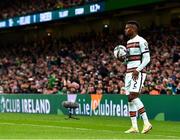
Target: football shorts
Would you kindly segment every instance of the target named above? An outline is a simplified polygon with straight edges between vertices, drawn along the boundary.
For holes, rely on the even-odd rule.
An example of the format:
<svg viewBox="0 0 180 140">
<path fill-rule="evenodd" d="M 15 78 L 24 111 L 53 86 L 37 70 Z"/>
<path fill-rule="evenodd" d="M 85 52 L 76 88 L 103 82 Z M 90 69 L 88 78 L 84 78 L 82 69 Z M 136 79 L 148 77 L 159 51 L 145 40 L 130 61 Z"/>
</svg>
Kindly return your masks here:
<svg viewBox="0 0 180 140">
<path fill-rule="evenodd" d="M 133 79 L 132 74 L 133 73 L 126 73 L 125 80 L 125 85 L 126 95 L 129 95 L 131 91 L 132 92 L 138 92 L 138 94 L 141 90 L 143 86 L 146 76 L 146 74 L 144 73 L 139 72 L 138 78 L 135 80 Z"/>
</svg>

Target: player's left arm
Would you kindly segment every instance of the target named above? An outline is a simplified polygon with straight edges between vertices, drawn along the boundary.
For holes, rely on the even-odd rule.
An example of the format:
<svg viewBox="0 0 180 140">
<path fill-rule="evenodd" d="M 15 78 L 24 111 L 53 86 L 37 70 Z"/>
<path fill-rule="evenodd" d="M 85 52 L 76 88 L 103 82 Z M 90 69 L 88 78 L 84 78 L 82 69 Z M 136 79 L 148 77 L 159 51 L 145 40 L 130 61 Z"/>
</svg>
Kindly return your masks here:
<svg viewBox="0 0 180 140">
<path fill-rule="evenodd" d="M 148 44 L 146 40 L 143 40 L 140 44 L 140 48 L 142 56 L 142 62 L 138 67 L 136 70 L 139 72 L 146 67 L 149 62 L 150 62 L 150 54 Z"/>
</svg>

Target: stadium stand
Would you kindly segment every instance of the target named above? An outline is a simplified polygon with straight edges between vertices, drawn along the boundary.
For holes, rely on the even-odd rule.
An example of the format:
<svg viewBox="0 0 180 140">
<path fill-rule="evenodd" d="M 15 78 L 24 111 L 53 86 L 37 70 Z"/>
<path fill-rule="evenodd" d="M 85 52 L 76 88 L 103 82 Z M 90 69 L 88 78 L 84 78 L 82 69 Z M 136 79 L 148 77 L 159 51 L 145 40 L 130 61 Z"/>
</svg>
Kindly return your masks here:
<svg viewBox="0 0 180 140">
<path fill-rule="evenodd" d="M 74 93 L 78 92 L 80 94 L 124 94 L 124 82 L 123 82 L 125 67 L 123 63 L 114 58 L 113 53 L 114 47 L 118 44 L 125 44 L 126 40 L 123 35 L 120 35 L 119 32 L 111 32 L 107 33 L 101 32 L 100 33 L 93 32 L 76 35 L 70 38 L 61 38 L 49 36 L 41 39 L 27 42 L 11 44 L 12 43 L 5 44 L 0 47 L 1 56 L 0 57 L 0 77 L 1 81 L 0 86 L 0 93 L 29 93 L 52 94 L 61 94 Z M 157 95 L 161 94 L 172 95 L 180 94 L 180 37 L 180 33 L 177 28 L 169 26 L 167 27 L 162 27 L 152 26 L 142 31 L 143 36 L 148 40 L 152 59 L 150 64 L 147 69 L 148 73 L 148 77 L 145 83 L 145 86 L 142 91 L 143 94 Z"/>
</svg>

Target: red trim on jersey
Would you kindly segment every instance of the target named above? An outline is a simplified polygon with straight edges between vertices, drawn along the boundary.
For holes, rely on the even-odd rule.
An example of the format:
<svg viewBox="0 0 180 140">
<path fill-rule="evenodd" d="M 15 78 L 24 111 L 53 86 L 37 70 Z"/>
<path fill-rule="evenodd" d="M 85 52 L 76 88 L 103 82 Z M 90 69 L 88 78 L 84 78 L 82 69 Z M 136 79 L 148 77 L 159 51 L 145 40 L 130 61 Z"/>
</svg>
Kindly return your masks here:
<svg viewBox="0 0 180 140">
<path fill-rule="evenodd" d="M 128 56 L 128 61 L 135 61 L 140 60 L 141 62 L 141 55 L 131 55 L 133 56 Z"/>
<path fill-rule="evenodd" d="M 130 68 L 126 70 L 126 73 L 130 73 L 137 69 L 137 67 L 133 67 L 135 68 Z"/>
<path fill-rule="evenodd" d="M 130 42 L 132 43 L 128 43 L 127 45 L 138 44 L 139 46 L 139 42 Z"/>
<path fill-rule="evenodd" d="M 139 42 L 131 42 L 133 43 L 129 43 L 127 44 L 127 48 L 139 48 L 140 46 L 139 47 Z"/>
</svg>

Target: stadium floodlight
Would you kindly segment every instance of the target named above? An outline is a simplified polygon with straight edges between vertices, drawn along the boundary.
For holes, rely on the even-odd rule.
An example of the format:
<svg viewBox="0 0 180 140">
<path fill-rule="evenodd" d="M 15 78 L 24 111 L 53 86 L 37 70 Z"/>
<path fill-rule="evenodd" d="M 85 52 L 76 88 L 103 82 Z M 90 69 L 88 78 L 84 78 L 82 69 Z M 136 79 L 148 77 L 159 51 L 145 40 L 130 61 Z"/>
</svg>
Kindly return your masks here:
<svg viewBox="0 0 180 140">
<path fill-rule="evenodd" d="M 62 106 L 68 109 L 68 113 L 70 113 L 68 115 L 69 117 L 65 119 L 71 119 L 69 118 L 76 119 L 80 119 L 76 117 L 73 117 L 72 115 L 74 110 L 79 107 L 79 104 L 77 102 L 63 101 L 62 104 Z"/>
</svg>

